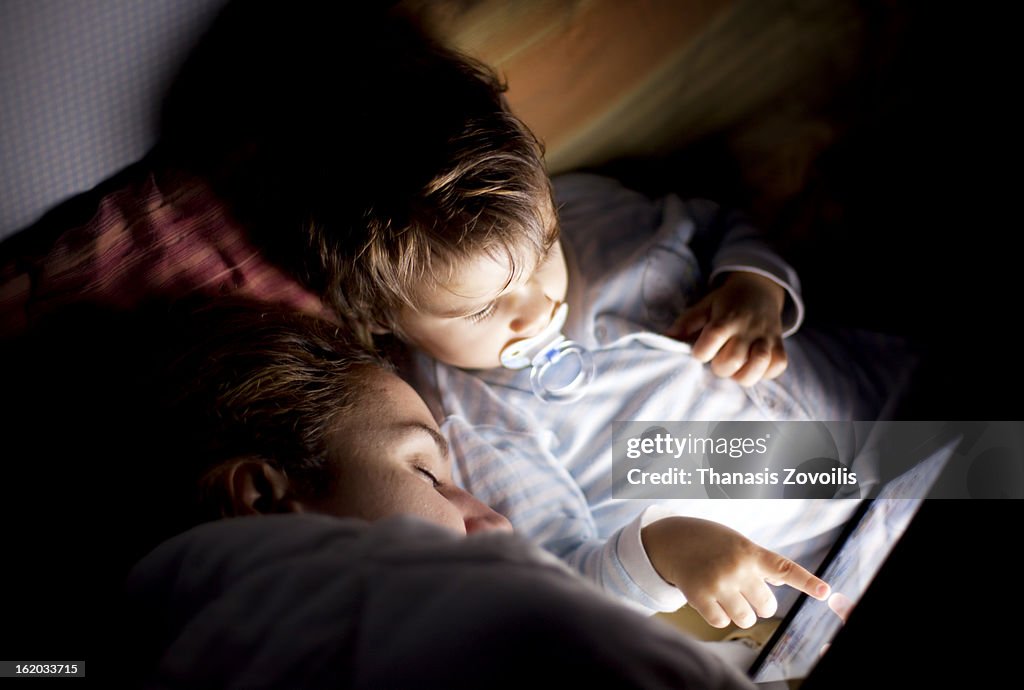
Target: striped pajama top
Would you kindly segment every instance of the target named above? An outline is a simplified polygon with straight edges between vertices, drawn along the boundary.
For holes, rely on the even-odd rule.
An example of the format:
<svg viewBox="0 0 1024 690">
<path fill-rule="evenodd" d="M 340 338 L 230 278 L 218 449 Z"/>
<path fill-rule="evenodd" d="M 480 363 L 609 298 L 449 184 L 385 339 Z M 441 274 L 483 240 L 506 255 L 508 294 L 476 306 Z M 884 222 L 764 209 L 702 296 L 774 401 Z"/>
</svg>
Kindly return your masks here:
<svg viewBox="0 0 1024 690">
<path fill-rule="evenodd" d="M 775 500 L 617 499 L 612 496 L 612 424 L 616 421 L 781 420 L 874 420 L 895 393 L 905 365 L 899 340 L 860 332 L 829 334 L 805 331 L 795 335 L 804 317 L 797 276 L 741 217 L 706 201 L 683 201 L 674 195 L 653 201 L 609 178 L 576 173 L 553 179 L 569 273 L 567 337 L 587 346 L 594 358 L 596 375 L 582 399 L 572 404 L 550 404 L 533 397 L 528 370 L 462 370 L 416 354 L 413 382 L 440 420 L 453 452 L 456 478 L 465 488 L 509 518 L 518 532 L 532 538 L 608 591 L 646 611 L 674 610 L 686 602 L 681 593 L 658 576 L 642 547 L 639 530 L 650 521 L 676 513 L 725 523 L 756 541 L 813 567 L 856 506 L 850 500 Z M 692 356 L 688 345 L 660 335 L 718 274 L 736 270 L 753 271 L 779 282 L 788 292 L 783 318 L 789 367 L 780 377 L 745 389 L 731 380 L 719 378 Z M 704 257 L 694 247 L 708 248 Z"/>
</svg>

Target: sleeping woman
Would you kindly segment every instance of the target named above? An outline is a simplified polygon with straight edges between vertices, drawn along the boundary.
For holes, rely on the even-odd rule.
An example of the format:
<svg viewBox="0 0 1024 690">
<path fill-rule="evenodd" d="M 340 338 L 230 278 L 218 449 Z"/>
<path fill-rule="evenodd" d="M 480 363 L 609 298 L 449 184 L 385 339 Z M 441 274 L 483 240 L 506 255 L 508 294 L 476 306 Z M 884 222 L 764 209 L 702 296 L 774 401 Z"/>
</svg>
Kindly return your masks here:
<svg viewBox="0 0 1024 690">
<path fill-rule="evenodd" d="M 6 575 L 24 596 L 13 617 L 25 655 L 43 647 L 92 662 L 90 676 L 118 674 L 133 685 L 265 687 L 457 687 L 475 685 L 497 673 L 525 682 L 545 669 L 545 679 L 616 678 L 624 685 L 651 687 L 748 687 L 747 681 L 657 622 L 645 619 L 611 602 L 545 553 L 510 534 L 508 521 L 452 483 L 448 449 L 423 401 L 377 357 L 351 344 L 337 326 L 290 310 L 228 302 L 218 305 L 115 317 L 93 310 L 62 318 L 57 329 L 39 328 L 19 352 L 7 349 L 3 362 L 17 362 L 7 379 L 24 403 L 10 428 L 18 432 L 7 463 L 19 491 L 4 527 L 25 558 Z M 27 514 L 35 516 L 31 539 L 17 536 Z M 133 568 L 123 596 L 124 575 L 137 557 L 144 556 Z"/>
</svg>

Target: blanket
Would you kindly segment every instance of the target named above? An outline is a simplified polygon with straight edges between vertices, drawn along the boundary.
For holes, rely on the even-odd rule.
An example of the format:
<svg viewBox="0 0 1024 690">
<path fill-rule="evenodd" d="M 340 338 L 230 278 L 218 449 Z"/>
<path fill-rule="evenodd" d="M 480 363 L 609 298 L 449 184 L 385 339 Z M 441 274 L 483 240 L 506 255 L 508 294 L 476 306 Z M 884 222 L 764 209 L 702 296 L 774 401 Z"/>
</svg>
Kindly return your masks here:
<svg viewBox="0 0 1024 690">
<path fill-rule="evenodd" d="M 128 580 L 128 608 L 138 620 L 128 624 L 148 687 L 331 688 L 524 686 L 528 684 L 657 688 L 752 688 L 745 678 L 660 621 L 642 617 L 605 597 L 549 556 L 513 535 L 492 533 L 466 538 L 411 518 L 391 518 L 373 524 L 312 515 L 233 518 L 203 525 L 164 543 L 139 563 Z"/>
</svg>

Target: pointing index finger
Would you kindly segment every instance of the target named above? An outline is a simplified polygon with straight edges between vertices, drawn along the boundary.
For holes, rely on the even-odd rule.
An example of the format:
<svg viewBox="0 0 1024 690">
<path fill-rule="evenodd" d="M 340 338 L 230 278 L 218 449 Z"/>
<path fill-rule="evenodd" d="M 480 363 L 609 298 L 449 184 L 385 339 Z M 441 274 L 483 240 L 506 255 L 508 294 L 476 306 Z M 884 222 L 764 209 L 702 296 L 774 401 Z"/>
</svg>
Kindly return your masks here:
<svg viewBox="0 0 1024 690">
<path fill-rule="evenodd" d="M 764 580 L 774 585 L 788 585 L 819 600 L 825 600 L 830 594 L 830 586 L 798 564 L 784 557 L 768 552 L 770 557 L 768 572 Z"/>
</svg>

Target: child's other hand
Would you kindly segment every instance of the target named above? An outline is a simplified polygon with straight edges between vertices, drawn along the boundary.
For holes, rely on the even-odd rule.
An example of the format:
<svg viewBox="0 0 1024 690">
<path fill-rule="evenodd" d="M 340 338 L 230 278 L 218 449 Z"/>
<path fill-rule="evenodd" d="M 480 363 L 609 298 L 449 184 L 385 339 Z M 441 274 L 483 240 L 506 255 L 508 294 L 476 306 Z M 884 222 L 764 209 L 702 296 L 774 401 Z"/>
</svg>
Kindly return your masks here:
<svg viewBox="0 0 1024 690">
<path fill-rule="evenodd" d="M 751 386 L 763 379 L 775 378 L 786 369 L 787 359 L 782 339 L 781 315 L 785 299 L 785 290 L 775 282 L 759 274 L 748 272 L 734 272 L 728 274 L 722 284 L 683 313 L 666 333 L 669 337 L 693 342 L 693 355 L 698 361 L 711 363 L 712 372 L 719 377 L 731 378 L 744 386 Z"/>
<path fill-rule="evenodd" d="M 652 563 L 662 578 L 682 591 L 689 603 L 712 626 L 722 628 L 734 621 L 740 628 L 748 628 L 756 622 L 757 616 L 770 617 L 776 613 L 777 601 L 768 585 L 789 585 L 819 600 L 825 600 L 829 594 L 828 585 L 791 560 L 757 545 L 739 533 L 721 524 L 701 519 L 684 517 L 669 517 L 649 524 L 641 530 L 642 542 Z"/>
</svg>

